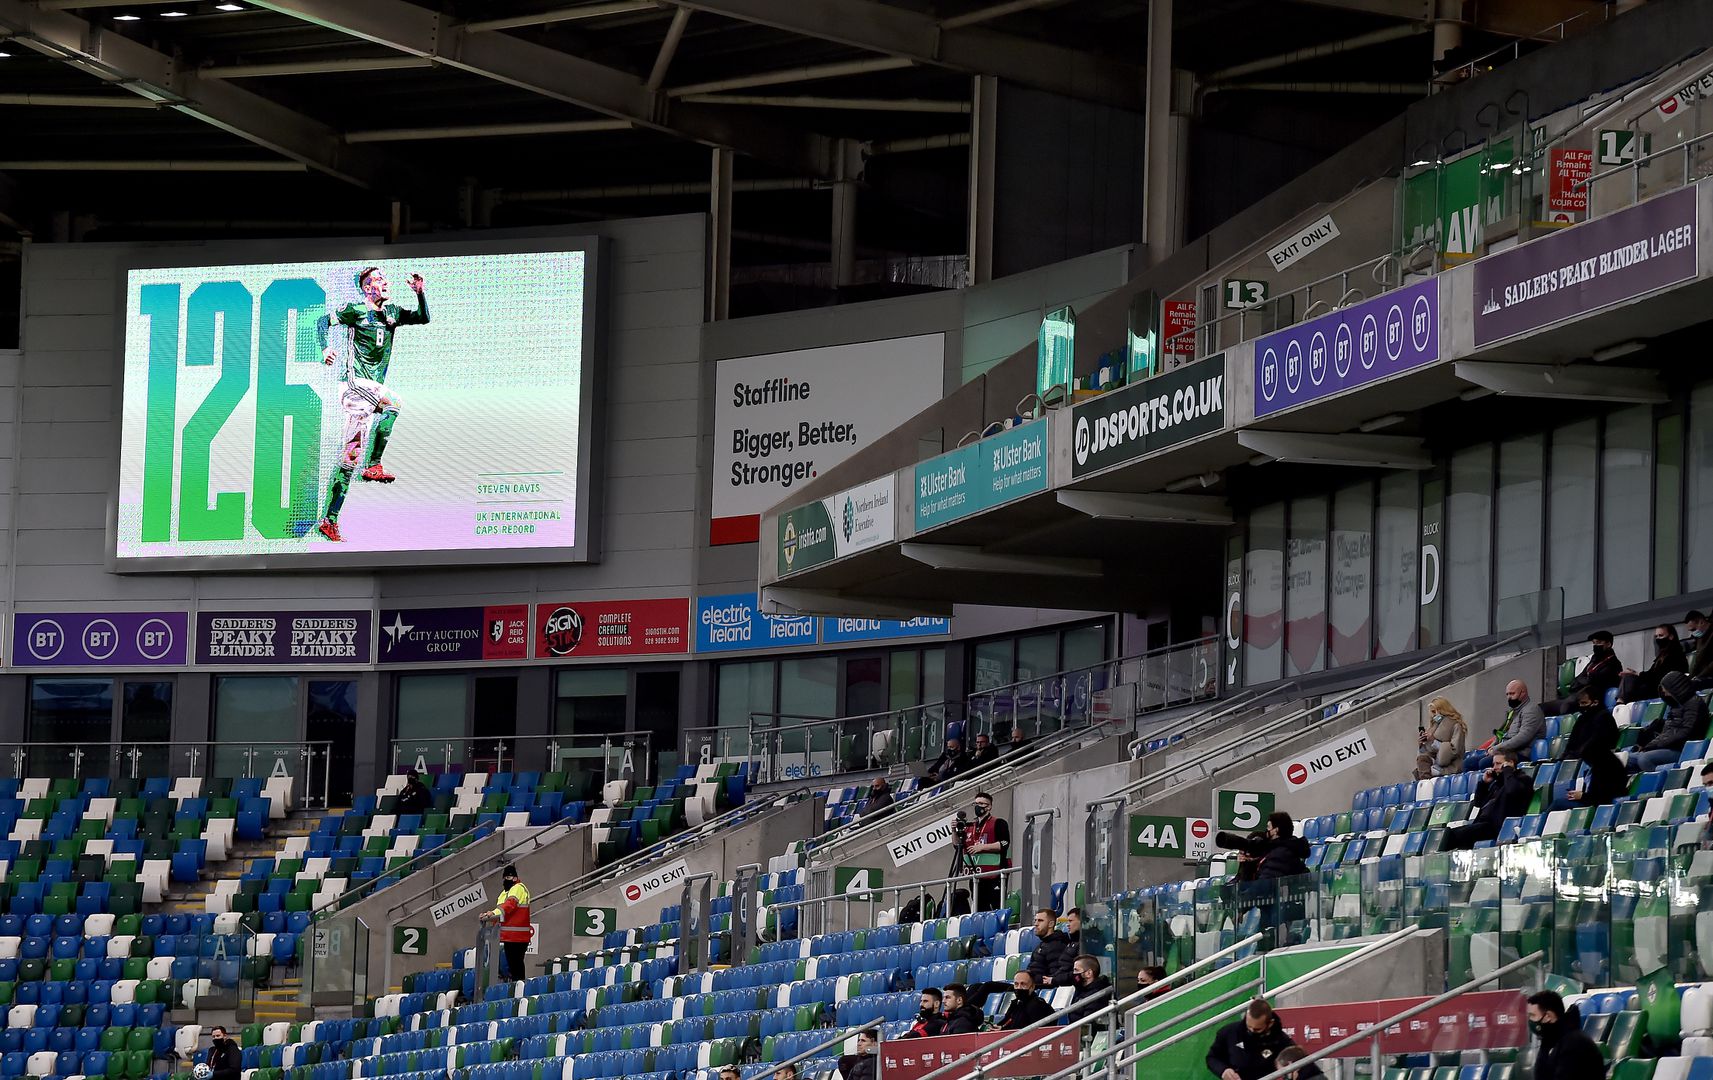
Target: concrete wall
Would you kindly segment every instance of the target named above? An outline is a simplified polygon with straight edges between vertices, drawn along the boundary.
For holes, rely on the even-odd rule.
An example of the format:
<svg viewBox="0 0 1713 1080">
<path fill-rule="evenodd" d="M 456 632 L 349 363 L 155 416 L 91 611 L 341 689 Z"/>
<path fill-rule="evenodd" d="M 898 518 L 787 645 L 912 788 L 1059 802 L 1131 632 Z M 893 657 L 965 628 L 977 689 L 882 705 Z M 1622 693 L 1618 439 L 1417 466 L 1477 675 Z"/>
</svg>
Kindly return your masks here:
<svg viewBox="0 0 1713 1080">
<path fill-rule="evenodd" d="M 1272 995 L 1271 1002 L 1276 1008 L 1348 1003 L 1437 994 L 1445 990 L 1445 957 L 1447 945 L 1445 930 L 1436 928 L 1420 930 L 1408 937 L 1377 949 L 1372 953 L 1337 966 L 1335 970 L 1311 976 L 1288 993 Z"/>
</svg>

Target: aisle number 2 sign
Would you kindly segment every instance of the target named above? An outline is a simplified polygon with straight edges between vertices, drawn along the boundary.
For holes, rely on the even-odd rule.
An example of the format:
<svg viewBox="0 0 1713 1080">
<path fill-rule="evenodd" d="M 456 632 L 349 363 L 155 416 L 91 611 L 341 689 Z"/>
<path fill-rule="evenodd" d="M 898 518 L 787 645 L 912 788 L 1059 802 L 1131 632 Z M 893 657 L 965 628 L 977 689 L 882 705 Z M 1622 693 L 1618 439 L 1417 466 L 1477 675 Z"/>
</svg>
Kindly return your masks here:
<svg viewBox="0 0 1713 1080">
<path fill-rule="evenodd" d="M 578 907 L 573 908 L 573 931 L 576 936 L 601 937 L 616 928 L 617 916 L 616 908 L 606 907 Z"/>
<path fill-rule="evenodd" d="M 1214 827 L 1212 819 L 1200 817 L 1177 817 L 1153 815 L 1131 815 L 1129 819 L 1129 853 L 1134 856 L 1191 859 L 1210 858 L 1212 853 Z"/>
<path fill-rule="evenodd" d="M 422 956 L 428 953 L 428 931 L 426 927 L 408 926 L 394 926 L 393 931 L 393 954 L 405 956 Z"/>
<path fill-rule="evenodd" d="M 1276 803 L 1274 793 L 1221 790 L 1215 793 L 1215 819 L 1219 830 L 1235 830 L 1247 832 L 1262 829 L 1269 815 L 1273 813 Z"/>
</svg>

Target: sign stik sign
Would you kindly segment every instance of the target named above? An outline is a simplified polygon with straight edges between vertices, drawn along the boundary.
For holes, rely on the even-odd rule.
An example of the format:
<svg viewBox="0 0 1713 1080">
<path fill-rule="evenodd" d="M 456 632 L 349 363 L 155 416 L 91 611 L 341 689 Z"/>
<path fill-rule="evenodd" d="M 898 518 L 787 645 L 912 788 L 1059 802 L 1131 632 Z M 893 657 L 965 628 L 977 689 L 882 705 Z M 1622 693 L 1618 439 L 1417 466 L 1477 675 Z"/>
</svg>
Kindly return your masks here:
<svg viewBox="0 0 1713 1080">
<path fill-rule="evenodd" d="M 1225 361 L 1221 354 L 1112 391 L 1073 408 L 1073 448 L 1072 477 L 1078 478 L 1221 429 L 1226 426 L 1224 385 Z"/>
<path fill-rule="evenodd" d="M 367 665 L 371 654 L 371 616 L 368 610 L 337 611 L 260 611 L 198 612 L 196 663 L 208 665 L 267 665 L 290 664 Z"/>
<path fill-rule="evenodd" d="M 633 906 L 683 883 L 690 873 L 687 860 L 681 859 L 624 885 L 621 892 L 627 906 Z"/>
<path fill-rule="evenodd" d="M 1324 247 L 1340 236 L 1340 232 L 1333 218 L 1328 215 L 1293 232 L 1290 237 L 1268 252 L 1269 264 L 1275 272 L 1284 270 Z"/>
<path fill-rule="evenodd" d="M 687 653 L 691 639 L 688 598 L 672 598 L 593 602 L 540 603 L 535 606 L 535 658 L 556 659 L 575 657 Z"/>
<path fill-rule="evenodd" d="M 486 908 L 487 896 L 485 884 L 479 881 L 458 893 L 436 902 L 430 907 L 430 917 L 434 926 L 439 927 L 468 912 L 477 911 Z"/>
<path fill-rule="evenodd" d="M 894 867 L 900 867 L 953 844 L 958 832 L 954 814 L 948 816 L 908 835 L 888 840 L 888 847 Z"/>
<path fill-rule="evenodd" d="M 1282 762 L 1278 766 L 1289 790 L 1296 790 L 1309 786 L 1376 756 L 1376 750 L 1365 728 L 1353 731 Z"/>
<path fill-rule="evenodd" d="M 188 616 L 185 612 L 14 612 L 11 663 L 14 667 L 97 667 L 182 666 L 187 662 Z"/>
<path fill-rule="evenodd" d="M 1033 421 L 918 464 L 914 469 L 916 530 L 920 531 L 974 514 L 1047 489 L 1047 422 Z"/>
<path fill-rule="evenodd" d="M 715 545 L 757 541 L 760 514 L 882 434 L 907 421 L 927 401 L 939 400 L 944 388 L 944 334 L 924 335 L 722 360 L 715 369 L 714 463 L 710 540 Z"/>
<path fill-rule="evenodd" d="M 790 509 L 778 518 L 779 572 L 782 576 L 892 541 L 895 536 L 895 487 L 893 474 L 842 491 L 832 496 Z"/>
<path fill-rule="evenodd" d="M 1323 398 L 1436 361 L 1439 357 L 1438 277 L 1390 292 L 1259 339 L 1255 342 L 1254 413 L 1257 418 Z"/>
<path fill-rule="evenodd" d="M 529 607 L 525 604 L 478 607 L 381 609 L 377 662 L 383 665 L 432 662 L 474 662 L 520 660 L 528 657 L 530 637 Z"/>
<path fill-rule="evenodd" d="M 1485 258 L 1473 264 L 1474 345 L 1483 346 L 1628 300 L 1696 277 L 1698 233 L 1696 189 L 1690 186 Z"/>
</svg>

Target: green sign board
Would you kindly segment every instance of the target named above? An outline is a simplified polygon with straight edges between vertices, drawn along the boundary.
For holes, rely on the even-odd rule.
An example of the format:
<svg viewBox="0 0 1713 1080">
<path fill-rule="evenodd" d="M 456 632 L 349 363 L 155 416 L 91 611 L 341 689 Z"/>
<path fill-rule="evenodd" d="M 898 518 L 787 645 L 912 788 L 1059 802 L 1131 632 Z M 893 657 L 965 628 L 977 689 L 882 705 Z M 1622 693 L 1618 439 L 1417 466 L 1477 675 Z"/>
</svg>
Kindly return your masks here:
<svg viewBox="0 0 1713 1080">
<path fill-rule="evenodd" d="M 953 521 L 1047 489 L 1047 423 L 1042 420 L 1030 422 L 918 464 L 914 473 L 916 495 L 914 515 L 917 532 Z"/>
<path fill-rule="evenodd" d="M 1150 815 L 1130 815 L 1128 831 L 1130 854 L 1135 856 L 1186 859 L 1207 858 L 1212 852 L 1214 827 L 1211 819 Z"/>
<path fill-rule="evenodd" d="M 1256 279 L 1225 279 L 1224 284 L 1224 305 L 1227 310 L 1241 310 L 1259 307 L 1269 298 L 1269 286 L 1267 281 Z"/>
<path fill-rule="evenodd" d="M 394 926 L 393 931 L 393 951 L 394 955 L 413 956 L 422 956 L 428 954 L 428 931 L 426 927 L 408 926 Z"/>
<path fill-rule="evenodd" d="M 871 895 L 867 890 L 878 889 L 884 886 L 884 875 L 881 868 L 853 866 L 837 866 L 834 870 L 834 896 L 849 896 L 855 899 L 870 899 Z"/>
<path fill-rule="evenodd" d="M 778 573 L 783 576 L 894 540 L 894 477 L 889 474 L 822 499 L 787 510 L 778 519 Z"/>
<path fill-rule="evenodd" d="M 1430 239 L 1438 222 L 1439 253 L 1450 256 L 1471 256 L 1483 239 L 1485 225 L 1505 217 L 1514 151 L 1510 140 L 1506 140 L 1417 174 L 1407 180 L 1404 187 L 1402 234 L 1405 247 L 1412 249 Z"/>
<path fill-rule="evenodd" d="M 1267 818 L 1275 809 L 1275 794 L 1268 792 L 1251 792 L 1220 790 L 1215 793 L 1215 819 L 1218 829 L 1248 832 L 1263 828 Z"/>
<path fill-rule="evenodd" d="M 617 916 L 616 908 L 606 907 L 586 907 L 578 906 L 573 908 L 573 933 L 578 936 L 593 937 L 601 937 L 616 928 Z"/>
<path fill-rule="evenodd" d="M 1624 129 L 1620 130 L 1603 130 L 1598 133 L 1597 146 L 1597 160 L 1600 165 L 1615 166 L 1632 163 L 1651 153 L 1651 133 Z"/>
</svg>

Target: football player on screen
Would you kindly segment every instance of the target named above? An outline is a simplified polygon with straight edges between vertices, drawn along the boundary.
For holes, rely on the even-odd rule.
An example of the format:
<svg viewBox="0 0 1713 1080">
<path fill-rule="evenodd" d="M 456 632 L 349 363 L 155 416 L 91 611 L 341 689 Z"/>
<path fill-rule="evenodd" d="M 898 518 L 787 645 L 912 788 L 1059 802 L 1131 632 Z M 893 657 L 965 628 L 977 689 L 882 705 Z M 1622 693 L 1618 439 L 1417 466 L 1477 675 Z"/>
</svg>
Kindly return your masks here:
<svg viewBox="0 0 1713 1080">
<path fill-rule="evenodd" d="M 355 274 L 363 303 L 350 302 L 317 320 L 317 334 L 325 365 L 334 364 L 339 350 L 328 343 L 329 328 L 335 324 L 349 328 L 352 350 L 347 368 L 340 378 L 347 384 L 340 401 L 345 419 L 342 454 L 329 486 L 325 515 L 317 528 L 329 541 L 342 542 L 337 520 L 354 476 L 362 464 L 360 477 L 367 482 L 390 483 L 397 478 L 383 469 L 381 459 L 400 410 L 399 398 L 384 385 L 398 326 L 428 324 L 430 315 L 421 274 L 411 274 L 406 282 L 418 299 L 415 311 L 392 303 L 389 280 L 378 266 L 366 266 Z"/>
</svg>

